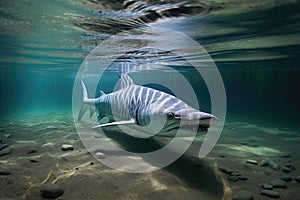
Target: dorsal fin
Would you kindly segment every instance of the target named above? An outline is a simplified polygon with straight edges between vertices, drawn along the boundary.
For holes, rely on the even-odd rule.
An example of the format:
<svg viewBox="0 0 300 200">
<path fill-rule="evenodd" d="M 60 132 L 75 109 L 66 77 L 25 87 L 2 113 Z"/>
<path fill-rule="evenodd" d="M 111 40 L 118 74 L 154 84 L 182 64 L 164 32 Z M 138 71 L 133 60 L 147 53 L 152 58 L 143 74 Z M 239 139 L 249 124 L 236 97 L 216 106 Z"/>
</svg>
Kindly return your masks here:
<svg viewBox="0 0 300 200">
<path fill-rule="evenodd" d="M 98 97 L 104 96 L 102 95 L 106 95 L 105 94 L 101 89 L 99 93 L 100 93 L 100 96 Z"/>
<path fill-rule="evenodd" d="M 130 86 L 134 85 L 134 83 L 132 79 L 126 74 L 122 74 L 120 77 L 120 89 L 123 89 Z"/>
</svg>

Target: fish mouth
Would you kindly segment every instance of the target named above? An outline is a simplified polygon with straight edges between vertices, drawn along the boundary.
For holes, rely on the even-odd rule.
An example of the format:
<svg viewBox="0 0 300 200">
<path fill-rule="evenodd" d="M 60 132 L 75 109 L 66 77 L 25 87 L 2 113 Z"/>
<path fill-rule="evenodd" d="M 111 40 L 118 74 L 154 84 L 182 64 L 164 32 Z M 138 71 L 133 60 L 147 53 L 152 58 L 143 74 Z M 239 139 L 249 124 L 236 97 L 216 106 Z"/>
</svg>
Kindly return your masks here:
<svg viewBox="0 0 300 200">
<path fill-rule="evenodd" d="M 214 117 L 208 117 L 202 118 L 198 120 L 188 120 L 178 119 L 174 122 L 170 124 L 165 127 L 165 132 L 168 132 L 182 130 L 196 132 L 194 131 L 201 132 L 207 132 L 207 130 L 217 122 L 217 118 L 213 116 Z"/>
</svg>

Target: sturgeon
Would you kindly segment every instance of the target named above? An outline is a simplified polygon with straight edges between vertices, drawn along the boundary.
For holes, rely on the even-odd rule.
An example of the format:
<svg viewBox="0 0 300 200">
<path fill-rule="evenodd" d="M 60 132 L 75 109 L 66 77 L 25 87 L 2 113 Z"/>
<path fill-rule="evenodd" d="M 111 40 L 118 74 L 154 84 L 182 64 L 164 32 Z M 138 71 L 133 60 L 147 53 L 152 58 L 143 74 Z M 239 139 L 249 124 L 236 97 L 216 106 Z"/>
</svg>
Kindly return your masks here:
<svg viewBox="0 0 300 200">
<path fill-rule="evenodd" d="M 81 79 L 83 98 L 83 104 L 78 116 L 80 122 L 89 107 L 91 110 L 90 118 L 92 116 L 95 109 L 98 113 L 98 122 L 106 116 L 107 122 L 93 127 L 91 128 L 97 128 L 118 125 L 136 125 L 143 128 L 149 133 L 155 134 L 159 136 L 174 136 L 174 131 L 176 132 L 180 129 L 186 130 L 186 133 L 191 133 L 197 131 L 197 133 L 204 132 L 211 126 L 217 122 L 217 118 L 213 115 L 193 108 L 178 98 L 165 92 L 148 87 L 137 85 L 132 80 L 126 73 L 120 76 L 120 87 L 117 91 L 107 94 L 102 91 L 98 98 L 88 98 L 88 93 L 84 83 Z M 189 136 L 189 134 L 185 134 L 184 136 Z"/>
</svg>

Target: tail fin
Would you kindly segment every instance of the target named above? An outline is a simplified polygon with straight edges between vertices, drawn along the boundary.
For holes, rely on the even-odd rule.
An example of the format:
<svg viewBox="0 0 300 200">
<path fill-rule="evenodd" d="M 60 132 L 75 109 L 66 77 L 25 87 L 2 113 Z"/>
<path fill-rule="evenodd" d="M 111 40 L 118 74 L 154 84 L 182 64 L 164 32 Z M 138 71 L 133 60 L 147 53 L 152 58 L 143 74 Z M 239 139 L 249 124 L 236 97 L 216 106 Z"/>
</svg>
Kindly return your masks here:
<svg viewBox="0 0 300 200">
<path fill-rule="evenodd" d="M 81 80 L 79 81 L 81 81 L 83 96 L 83 101 L 84 103 L 87 99 L 88 101 L 88 96 L 86 87 L 83 81 Z"/>
<path fill-rule="evenodd" d="M 82 121 L 81 120 L 86 112 L 88 108 L 88 105 L 86 104 L 88 100 L 88 95 L 86 87 L 83 81 L 81 80 L 80 79 L 82 87 L 83 101 L 81 108 L 78 115 L 78 121 Z M 90 108 L 90 119 L 94 113 L 94 109 L 92 108 Z"/>
</svg>

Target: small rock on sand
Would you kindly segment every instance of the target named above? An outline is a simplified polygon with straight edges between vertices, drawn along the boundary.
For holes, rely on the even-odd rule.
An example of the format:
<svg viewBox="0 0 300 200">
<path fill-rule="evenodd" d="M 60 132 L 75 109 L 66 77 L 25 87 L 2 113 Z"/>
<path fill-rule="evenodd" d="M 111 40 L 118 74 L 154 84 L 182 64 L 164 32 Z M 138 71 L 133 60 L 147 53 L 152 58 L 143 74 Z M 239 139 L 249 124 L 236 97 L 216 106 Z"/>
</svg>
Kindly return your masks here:
<svg viewBox="0 0 300 200">
<path fill-rule="evenodd" d="M 107 157 L 102 153 L 100 152 L 96 152 L 95 155 L 98 159 L 103 159 Z"/>
<path fill-rule="evenodd" d="M 279 157 L 286 158 L 291 158 L 292 157 L 291 154 L 284 154 Z"/>
<path fill-rule="evenodd" d="M 0 169 L 0 175 L 10 175 L 11 174 L 10 170 L 6 169 Z"/>
<path fill-rule="evenodd" d="M 56 184 L 48 183 L 44 183 L 46 184 L 42 185 L 41 190 L 40 188 L 41 196 L 45 198 L 50 199 L 56 198 L 62 196 L 64 192 L 62 188 Z"/>
<path fill-rule="evenodd" d="M 30 159 L 30 162 L 34 163 L 38 163 L 38 160 L 34 159 Z"/>
<path fill-rule="evenodd" d="M 259 163 L 255 160 L 252 160 L 250 159 L 246 161 L 247 163 L 257 165 Z"/>
<path fill-rule="evenodd" d="M 11 147 L 9 146 L 8 146 L 4 148 L 0 151 L 0 156 L 6 155 L 11 153 L 12 151 Z"/>
<path fill-rule="evenodd" d="M 276 179 L 274 180 L 273 180 L 269 183 L 275 188 L 286 188 L 287 186 L 286 182 L 281 179 Z"/>
<path fill-rule="evenodd" d="M 252 200 L 254 195 L 250 192 L 248 191 L 242 190 L 240 191 L 239 191 L 233 194 L 232 199 L 233 200 Z"/>
<path fill-rule="evenodd" d="M 279 170 L 280 168 L 279 164 L 272 160 L 269 160 L 269 166 L 274 170 Z"/>
<path fill-rule="evenodd" d="M 1 150 L 5 148 L 9 145 L 5 143 L 0 142 L 2 143 L 0 145 L 0 150 Z"/>
<path fill-rule="evenodd" d="M 264 159 L 266 160 L 262 160 L 260 164 L 260 166 L 268 166 L 272 169 L 275 170 L 279 170 L 280 168 L 279 163 L 278 165 L 275 161 L 268 159 Z"/>
<path fill-rule="evenodd" d="M 236 182 L 240 179 L 238 178 L 240 177 L 231 175 L 227 177 L 227 179 L 233 182 Z"/>
<path fill-rule="evenodd" d="M 234 172 L 230 174 L 233 176 L 240 176 L 242 174 L 238 172 Z"/>
<path fill-rule="evenodd" d="M 229 175 L 233 173 L 233 170 L 229 168 L 223 166 L 218 169 L 223 172 L 224 172 L 224 173 Z"/>
<path fill-rule="evenodd" d="M 264 184 L 263 183 L 262 187 L 267 190 L 272 190 L 273 189 L 273 185 L 272 185 L 268 183 Z"/>
<path fill-rule="evenodd" d="M 288 176 L 284 176 L 286 177 L 282 177 L 281 179 L 286 182 L 288 182 L 292 181 L 292 177 Z"/>
<path fill-rule="evenodd" d="M 37 149 L 33 148 L 32 148 L 26 153 L 28 154 L 32 154 L 37 152 Z"/>
<path fill-rule="evenodd" d="M 239 177 L 238 175 L 239 180 L 245 181 L 249 179 L 248 178 L 242 175 L 240 175 Z"/>
<path fill-rule="evenodd" d="M 296 169 L 295 166 L 291 165 L 286 165 L 283 167 L 286 167 L 293 171 L 294 170 Z"/>
<path fill-rule="evenodd" d="M 280 196 L 278 192 L 271 190 L 262 190 L 261 193 L 262 195 L 273 198 L 279 198 Z"/>
<path fill-rule="evenodd" d="M 4 134 L 4 137 L 7 138 L 11 138 L 11 134 Z"/>
<path fill-rule="evenodd" d="M 283 172 L 288 173 L 292 172 L 292 169 L 288 167 L 283 167 L 282 170 Z"/>
<path fill-rule="evenodd" d="M 300 183 L 300 176 L 296 176 L 294 180 L 299 183 Z"/>
<path fill-rule="evenodd" d="M 260 162 L 260 166 L 268 166 L 269 164 L 269 160 L 267 159 L 265 159 Z"/>
<path fill-rule="evenodd" d="M 61 150 L 64 151 L 70 151 L 74 150 L 74 147 L 72 145 L 68 144 L 64 144 L 61 146 Z"/>
</svg>

